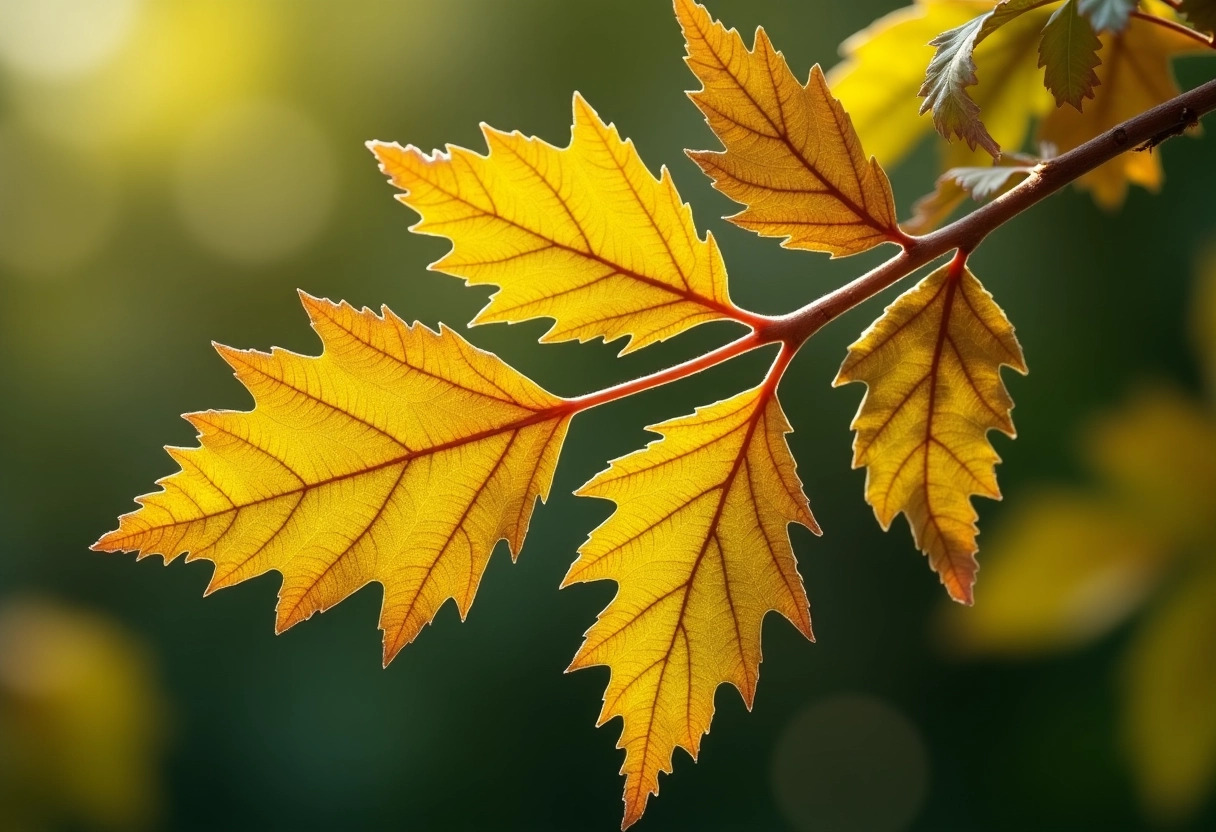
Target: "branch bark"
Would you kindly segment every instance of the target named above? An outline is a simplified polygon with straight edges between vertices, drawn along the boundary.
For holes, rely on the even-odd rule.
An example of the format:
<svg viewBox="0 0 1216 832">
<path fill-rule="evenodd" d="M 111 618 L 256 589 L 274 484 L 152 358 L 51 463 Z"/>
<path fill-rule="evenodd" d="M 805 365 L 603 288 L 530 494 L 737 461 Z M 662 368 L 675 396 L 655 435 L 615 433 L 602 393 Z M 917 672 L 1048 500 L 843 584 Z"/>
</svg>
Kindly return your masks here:
<svg viewBox="0 0 1216 832">
<path fill-rule="evenodd" d="M 1147 142 L 1155 144 L 1178 134 L 1187 126 L 1216 109 L 1216 78 L 1133 118 L 1066 153 L 1040 164 L 1026 180 L 1000 197 L 939 230 L 920 237 L 910 237 L 899 253 L 864 275 L 789 314 L 775 317 L 756 316 L 750 333 L 702 356 L 620 385 L 566 400 L 564 407 L 577 412 L 675 381 L 767 344 L 783 343 L 783 354 L 795 352 L 821 327 L 855 306 L 871 298 L 928 263 L 956 251 L 969 255 L 988 235 L 1014 217 L 1104 163 Z"/>
<path fill-rule="evenodd" d="M 787 315 L 779 317 L 761 331 L 766 340 L 782 340 L 799 346 L 823 325 L 890 286 L 922 266 L 954 250 L 973 251 L 987 235 L 1025 210 L 1106 162 L 1147 142 L 1167 139 L 1216 108 L 1216 78 L 1133 118 L 1070 151 L 1041 164 L 1027 179 L 1002 196 L 941 229 L 913 239 L 901 252 L 863 276 Z"/>
</svg>

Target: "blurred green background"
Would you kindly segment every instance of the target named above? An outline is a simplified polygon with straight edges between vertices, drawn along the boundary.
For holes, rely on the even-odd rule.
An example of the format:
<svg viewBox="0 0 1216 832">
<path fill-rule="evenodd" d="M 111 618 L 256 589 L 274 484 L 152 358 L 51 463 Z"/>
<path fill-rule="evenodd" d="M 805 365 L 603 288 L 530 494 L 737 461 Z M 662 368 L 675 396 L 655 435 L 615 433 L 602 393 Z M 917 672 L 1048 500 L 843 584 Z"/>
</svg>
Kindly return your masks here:
<svg viewBox="0 0 1216 832">
<path fill-rule="evenodd" d="M 547 506 L 539 508 L 519 564 L 497 552 L 466 624 L 451 605 L 387 670 L 380 669 L 377 586 L 277 638 L 272 631 L 277 575 L 201 598 L 211 568 L 89 553 L 89 545 L 173 466 L 160 446 L 194 443 L 180 412 L 251 404 L 208 343 L 317 352 L 294 289 L 459 327 L 482 306 L 487 292 L 425 270 L 447 244 L 407 233 L 414 217 L 398 204 L 362 143 L 369 139 L 481 148 L 479 121 L 566 143 L 574 89 L 634 140 L 648 166 L 669 165 L 700 226 L 719 236 L 738 303 L 764 313 L 787 311 L 848 280 L 887 252 L 839 260 L 785 250 L 719 219 L 733 210 L 681 151 L 717 145 L 683 91 L 693 84 L 670 7 L 660 0 L 243 0 L 0 0 L 0 718 L 0 829 L 616 829 L 621 814 L 617 723 L 594 728 L 607 670 L 562 675 L 586 628 L 614 593 L 610 583 L 556 591 L 576 549 L 611 506 L 569 494 L 595 471 L 652 438 L 642 428 L 755 384 L 766 357 L 751 355 L 684 382 L 578 417 Z M 863 472 L 850 470 L 850 423 L 862 389 L 829 387 L 846 347 L 894 295 L 893 291 L 838 320 L 804 348 L 781 386 L 795 458 L 825 536 L 792 531 L 820 642 L 810 645 L 775 615 L 766 625 L 763 676 L 753 714 L 726 688 L 699 764 L 680 752 L 641 830 L 1133 830 L 1155 828 L 1138 795 L 1120 726 L 1122 662 L 1139 614 L 1084 648 L 1029 660 L 962 659 L 942 647 L 943 591 L 912 545 L 903 519 L 884 535 L 862 497 Z M 1200 372 L 1184 325 L 1198 253 L 1216 238 L 1216 169 L 1211 138 L 1169 142 L 1163 194 L 1134 190 L 1121 214 L 1102 214 L 1083 193 L 1064 192 L 998 231 L 972 263 L 1017 327 L 1032 375 L 1009 378 L 1020 439 L 995 438 L 1006 504 L 978 501 L 985 530 L 1044 482 L 1086 482 L 1075 446 L 1088 418 L 1148 379 L 1167 379 L 1198 396 Z M 731 338 L 728 325 L 713 325 L 621 360 L 604 344 L 538 346 L 546 322 L 478 328 L 467 335 L 559 394 L 577 394 L 669 365 Z M 762 22 L 796 70 L 834 63 L 841 40 L 898 4 L 885 0 L 715 0 L 710 10 L 745 33 Z M 933 183 L 936 156 L 928 144 L 891 173 L 902 216 Z M 1216 829 L 1212 796 L 1168 828 Z M 1176 67 L 1184 88 L 1211 76 L 1212 66 L 1196 60 Z"/>
</svg>

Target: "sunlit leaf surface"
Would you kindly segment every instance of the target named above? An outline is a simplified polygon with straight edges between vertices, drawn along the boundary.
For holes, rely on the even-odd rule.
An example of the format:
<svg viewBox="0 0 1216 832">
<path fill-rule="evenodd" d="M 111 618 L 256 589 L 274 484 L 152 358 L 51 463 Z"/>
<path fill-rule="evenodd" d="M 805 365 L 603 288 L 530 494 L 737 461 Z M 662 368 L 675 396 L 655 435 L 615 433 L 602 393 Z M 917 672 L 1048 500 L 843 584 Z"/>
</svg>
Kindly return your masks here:
<svg viewBox="0 0 1216 832">
<path fill-rule="evenodd" d="M 762 28 L 757 30 L 754 47 L 749 51 L 736 29 L 728 30 L 693 0 L 677 0 L 676 9 L 687 41 L 687 63 L 704 87 L 690 95 L 725 148 L 722 152 L 697 151 L 689 153 L 722 192 L 746 208 L 730 220 L 764 236 L 784 238 L 784 246 L 845 255 L 863 251 L 881 243 L 899 240 L 892 193 L 885 173 L 873 157 L 867 158 L 847 113 L 830 91 L 819 65 L 813 67 L 806 85 L 799 82 Z"/>
<path fill-rule="evenodd" d="M 1008 319 L 970 271 L 956 263 L 938 269 L 896 300 L 850 349 L 834 384 L 862 381 L 868 388 L 855 420 L 854 467 L 867 467 L 866 497 L 885 529 L 899 512 L 906 514 L 916 541 L 954 600 L 971 604 L 976 569 L 976 513 L 969 498 L 974 494 L 1000 499 L 994 468 L 999 458 L 985 435 L 994 428 L 1013 437 L 1012 403 L 999 374 L 1003 364 L 1027 372 L 1021 350 Z"/>
<path fill-rule="evenodd" d="M 672 752 L 680 746 L 696 758 L 714 713 L 714 693 L 722 682 L 734 685 L 751 708 L 759 675 L 761 623 L 767 611 L 777 610 L 811 639 L 809 608 L 786 528 L 797 522 L 818 533 L 784 437 L 791 430 L 776 400 L 774 376 L 760 387 L 651 428 L 663 438 L 613 463 L 580 489 L 578 494 L 613 500 L 617 509 L 582 547 L 563 584 L 602 580 L 616 580 L 619 592 L 588 633 L 570 668 L 606 665 L 612 670 L 599 722 L 622 716 L 621 748 L 627 753 L 622 771 L 626 776 L 624 827 L 640 818 L 650 795 L 658 792 L 658 774 L 672 771 Z"/>
<path fill-rule="evenodd" d="M 705 321 L 736 317 L 739 313 L 728 297 L 725 269 L 715 239 L 698 236 L 688 206 L 682 202 L 665 167 L 657 180 L 645 167 L 631 142 L 622 140 L 614 127 L 605 124 L 581 96 L 575 96 L 573 132 L 569 146 L 560 149 L 539 139 L 483 127 L 489 151 L 486 156 L 455 146 L 427 155 L 416 148 L 376 142 L 369 145 L 393 183 L 404 191 L 398 198 L 422 216 L 412 230 L 449 239 L 453 249 L 431 267 L 471 283 L 501 286 L 472 323 L 515 322 L 543 317 L 555 320 L 544 341 L 630 338 L 623 353 L 662 340 Z"/>
<path fill-rule="evenodd" d="M 410 326 L 385 309 L 383 316 L 303 295 L 304 305 L 325 348 L 318 358 L 277 350 L 270 353 L 217 348 L 256 400 L 252 412 L 208 411 L 185 417 L 199 430 L 201 447 L 168 449 L 183 470 L 160 481 L 163 490 L 138 498 L 142 508 L 121 518 L 119 528 L 102 537 L 94 548 L 106 551 L 133 550 L 172 559 L 181 553 L 215 562 L 210 592 L 277 569 L 283 575 L 275 627 L 280 631 L 334 605 L 372 581 L 384 585 L 381 619 L 386 663 L 426 625 L 450 597 L 466 615 L 496 541 L 505 538 L 518 556 L 536 498 L 546 498 L 570 416 L 562 401 L 446 328 L 436 333 L 419 324 Z"/>
</svg>

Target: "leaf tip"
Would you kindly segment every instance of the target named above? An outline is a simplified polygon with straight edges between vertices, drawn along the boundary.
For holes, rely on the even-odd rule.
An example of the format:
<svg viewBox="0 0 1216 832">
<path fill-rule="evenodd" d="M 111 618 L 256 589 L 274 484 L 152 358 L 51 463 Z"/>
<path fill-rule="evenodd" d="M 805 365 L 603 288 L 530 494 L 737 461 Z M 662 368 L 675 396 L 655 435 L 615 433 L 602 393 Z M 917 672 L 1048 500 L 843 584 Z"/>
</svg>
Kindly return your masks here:
<svg viewBox="0 0 1216 832">
<path fill-rule="evenodd" d="M 96 541 L 88 546 L 89 550 L 95 552 L 99 552 L 112 553 L 120 550 L 120 547 L 116 546 L 114 542 L 116 536 L 119 530 L 114 530 L 104 534 Z"/>
<path fill-rule="evenodd" d="M 965 583 L 951 583 L 947 584 L 947 590 L 949 595 L 952 600 L 964 606 L 970 607 L 974 605 L 974 576 Z"/>
</svg>

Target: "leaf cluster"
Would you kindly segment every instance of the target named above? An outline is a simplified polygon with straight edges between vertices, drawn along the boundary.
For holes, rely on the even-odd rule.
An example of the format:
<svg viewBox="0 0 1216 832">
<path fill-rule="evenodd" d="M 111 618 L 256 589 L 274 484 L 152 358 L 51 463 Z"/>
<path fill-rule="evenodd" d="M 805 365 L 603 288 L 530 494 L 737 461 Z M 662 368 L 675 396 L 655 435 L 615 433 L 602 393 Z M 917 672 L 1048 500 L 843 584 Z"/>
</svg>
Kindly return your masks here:
<svg viewBox="0 0 1216 832">
<path fill-rule="evenodd" d="M 969 245 L 917 236 L 970 196 L 985 199 L 1039 175 L 1051 159 L 1009 155 L 995 167 L 952 164 L 912 223 L 900 227 L 888 174 L 862 146 L 893 156 L 907 149 L 924 123 L 903 124 L 901 108 L 887 105 L 901 83 L 873 84 L 880 52 L 893 57 L 899 82 L 919 55 L 908 43 L 946 22 L 920 90 L 939 130 L 994 154 L 1040 110 L 1037 100 L 1000 98 L 1013 84 L 988 84 L 982 50 L 997 46 L 1008 77 L 1018 79 L 1019 44 L 1033 32 L 1049 88 L 1085 120 L 1044 126 L 1043 137 L 1068 150 L 1084 143 L 1108 123 L 1171 96 L 1167 59 L 1195 38 L 1135 15 L 1134 4 L 924 0 L 849 41 L 847 63 L 827 76 L 817 64 L 801 82 L 761 28 L 751 45 L 692 0 L 674 0 L 689 67 L 700 86 L 690 94 L 722 148 L 688 152 L 719 191 L 741 206 L 731 222 L 794 249 L 845 257 L 891 243 L 900 251 L 887 265 L 815 303 L 778 318 L 751 313 L 731 300 L 726 265 L 713 234 L 701 234 L 666 168 L 653 175 L 633 145 L 576 93 L 568 145 L 484 127 L 485 152 L 453 146 L 431 152 L 384 141 L 368 145 L 402 202 L 420 217 L 412 231 L 445 238 L 452 247 L 431 269 L 496 291 L 470 324 L 549 319 L 543 342 L 625 339 L 621 353 L 639 350 L 710 321 L 734 322 L 745 334 L 714 351 L 632 382 L 571 397 L 556 396 L 452 331 L 300 294 L 324 350 L 317 356 L 217 348 L 256 401 L 252 411 L 206 411 L 185 416 L 199 432 L 199 447 L 167 449 L 179 467 L 93 548 L 214 563 L 208 593 L 275 570 L 282 575 L 276 622 L 278 632 L 330 608 L 371 582 L 381 584 L 385 665 L 451 601 L 467 616 L 496 543 L 520 555 L 537 500 L 548 499 L 564 438 L 577 415 L 763 347 L 772 355 L 768 371 L 750 388 L 648 428 L 659 438 L 610 464 L 575 493 L 611 501 L 616 509 L 583 545 L 562 584 L 614 580 L 618 593 L 587 631 L 569 669 L 603 665 L 611 670 L 599 722 L 621 717 L 626 827 L 639 819 L 679 747 L 696 757 L 712 720 L 716 688 L 731 683 L 750 708 L 757 690 L 762 620 L 774 610 L 812 639 L 809 605 L 787 528 L 793 523 L 820 533 L 790 452 L 778 387 L 800 347 L 827 320 L 943 255 L 954 256 L 893 301 L 848 351 L 835 383 L 863 382 L 867 389 L 855 420 L 854 465 L 867 469 L 865 497 L 886 529 L 900 513 L 952 599 L 971 604 L 977 564 L 975 495 L 1000 498 L 989 430 L 1015 435 L 1001 367 L 1027 370 L 1012 324 L 967 265 Z M 1158 73 L 1127 86 L 1113 77 L 1128 49 Z M 1101 83 L 1109 96 L 1080 107 Z"/>
</svg>

